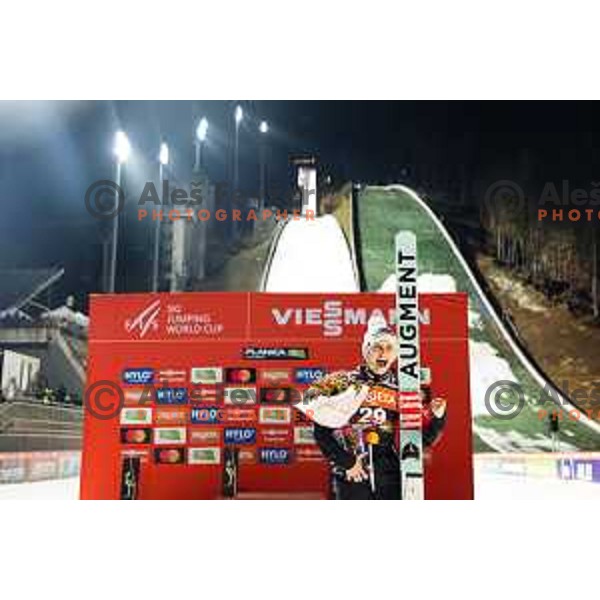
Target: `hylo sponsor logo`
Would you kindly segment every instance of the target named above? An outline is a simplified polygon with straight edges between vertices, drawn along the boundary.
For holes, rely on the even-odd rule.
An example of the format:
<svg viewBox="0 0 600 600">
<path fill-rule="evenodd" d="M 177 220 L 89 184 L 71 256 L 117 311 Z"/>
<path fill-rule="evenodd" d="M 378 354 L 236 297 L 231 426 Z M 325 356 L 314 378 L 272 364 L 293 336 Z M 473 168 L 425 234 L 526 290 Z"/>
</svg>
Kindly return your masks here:
<svg viewBox="0 0 600 600">
<path fill-rule="evenodd" d="M 157 388 L 156 393 L 156 402 L 159 404 L 186 404 L 188 399 L 187 394 L 187 389 L 182 387 L 174 387 L 170 388 Z"/>
<path fill-rule="evenodd" d="M 225 428 L 224 433 L 224 444 L 254 444 L 256 441 L 256 428 Z"/>
<path fill-rule="evenodd" d="M 205 408 L 192 408 L 190 415 L 192 423 L 220 423 L 220 410 L 216 407 L 207 407 Z"/>
<path fill-rule="evenodd" d="M 126 368 L 122 373 L 122 379 L 123 383 L 128 384 L 140 385 L 147 384 L 153 382 L 154 378 L 154 370 L 150 368 Z"/>
<path fill-rule="evenodd" d="M 326 374 L 326 369 L 320 368 L 306 367 L 308 368 L 301 368 L 295 370 L 295 375 L 294 379 L 296 383 L 303 384 L 311 384 L 316 381 L 322 379 Z"/>
<path fill-rule="evenodd" d="M 259 448 L 259 458 L 261 463 L 266 464 L 289 464 L 291 457 L 291 451 L 287 448 Z"/>
</svg>

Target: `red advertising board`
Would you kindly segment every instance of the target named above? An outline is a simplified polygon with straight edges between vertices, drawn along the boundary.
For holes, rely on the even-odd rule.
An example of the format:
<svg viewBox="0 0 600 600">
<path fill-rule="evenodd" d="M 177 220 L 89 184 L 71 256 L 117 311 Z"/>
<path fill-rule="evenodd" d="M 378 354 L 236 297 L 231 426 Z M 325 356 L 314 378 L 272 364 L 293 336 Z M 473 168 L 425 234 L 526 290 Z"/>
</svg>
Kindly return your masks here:
<svg viewBox="0 0 600 600">
<path fill-rule="evenodd" d="M 339 371 L 353 371 L 363 360 L 363 337 L 373 314 L 393 321 L 395 298 L 389 294 L 272 294 L 250 293 L 113 294 L 92 297 L 81 488 L 82 499 L 118 499 L 132 476 L 137 499 L 208 499 L 222 497 L 225 447 L 238 450 L 238 493 L 251 495 L 272 494 L 331 497 L 330 465 L 315 442 L 311 415 L 300 409 L 304 392 L 324 375 Z M 421 295 L 420 359 L 432 397 L 444 399 L 447 412 L 442 432 L 425 454 L 425 491 L 427 499 L 464 499 L 472 497 L 472 465 L 468 362 L 467 299 L 462 293 Z M 370 390 L 375 401 L 390 402 L 385 394 Z M 124 468 L 134 463 L 136 468 L 124 474 Z"/>
</svg>

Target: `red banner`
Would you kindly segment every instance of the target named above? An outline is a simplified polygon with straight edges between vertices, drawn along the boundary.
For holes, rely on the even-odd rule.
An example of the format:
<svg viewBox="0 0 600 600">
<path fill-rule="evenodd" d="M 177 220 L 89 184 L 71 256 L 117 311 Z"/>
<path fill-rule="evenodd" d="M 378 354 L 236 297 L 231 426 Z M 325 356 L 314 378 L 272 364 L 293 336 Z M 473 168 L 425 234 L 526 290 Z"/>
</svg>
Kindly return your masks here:
<svg viewBox="0 0 600 600">
<path fill-rule="evenodd" d="M 386 294 L 310 294 L 184 293 L 160 294 L 101 295 L 92 298 L 81 489 L 82 499 L 116 499 L 127 489 L 138 499 L 193 499 L 221 497 L 223 486 L 223 451 L 226 445 L 238 448 L 238 492 L 242 494 L 317 494 L 324 498 L 331 497 L 330 468 L 313 436 L 311 418 L 297 408 L 307 388 L 333 372 L 355 370 L 363 360 L 363 337 L 371 318 L 380 317 L 391 323 L 394 318 L 394 296 Z M 421 295 L 421 365 L 427 373 L 428 395 L 445 402 L 446 412 L 443 429 L 425 455 L 425 489 L 427 499 L 472 498 L 471 429 L 468 365 L 467 298 L 461 294 Z M 386 387 L 371 385 L 362 409 L 373 412 L 393 408 L 395 394 Z"/>
</svg>

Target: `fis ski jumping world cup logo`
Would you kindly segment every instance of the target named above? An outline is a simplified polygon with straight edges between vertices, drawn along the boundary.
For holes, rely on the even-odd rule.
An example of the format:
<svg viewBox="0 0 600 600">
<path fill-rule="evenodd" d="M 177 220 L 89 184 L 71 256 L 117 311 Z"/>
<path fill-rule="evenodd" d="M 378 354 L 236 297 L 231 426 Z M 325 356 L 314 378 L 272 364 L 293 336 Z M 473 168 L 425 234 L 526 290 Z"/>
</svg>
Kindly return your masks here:
<svg viewBox="0 0 600 600">
<path fill-rule="evenodd" d="M 158 318 L 161 310 L 160 300 L 154 301 L 139 313 L 134 318 L 126 319 L 125 324 L 125 329 L 127 333 L 136 333 L 140 339 L 144 338 L 149 331 L 157 332 L 159 328 Z"/>
</svg>

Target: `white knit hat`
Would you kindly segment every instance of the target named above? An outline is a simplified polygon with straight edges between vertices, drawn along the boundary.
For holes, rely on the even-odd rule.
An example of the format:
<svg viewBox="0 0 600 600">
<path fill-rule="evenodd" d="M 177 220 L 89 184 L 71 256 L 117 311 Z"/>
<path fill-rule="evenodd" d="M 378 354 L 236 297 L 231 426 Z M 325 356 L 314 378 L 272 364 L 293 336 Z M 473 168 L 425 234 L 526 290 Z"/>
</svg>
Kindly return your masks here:
<svg viewBox="0 0 600 600">
<path fill-rule="evenodd" d="M 363 357 L 366 358 L 372 346 L 377 342 L 386 338 L 390 338 L 394 343 L 395 339 L 395 335 L 393 329 L 390 327 L 382 316 L 378 314 L 373 314 L 369 320 L 366 331 L 363 338 L 362 349 Z"/>
</svg>

